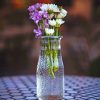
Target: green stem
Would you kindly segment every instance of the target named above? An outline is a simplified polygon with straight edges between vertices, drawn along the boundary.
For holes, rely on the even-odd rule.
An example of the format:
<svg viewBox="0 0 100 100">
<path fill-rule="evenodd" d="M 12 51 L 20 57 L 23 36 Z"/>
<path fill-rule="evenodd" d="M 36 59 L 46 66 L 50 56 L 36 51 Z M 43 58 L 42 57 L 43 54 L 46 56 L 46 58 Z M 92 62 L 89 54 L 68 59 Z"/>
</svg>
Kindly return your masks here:
<svg viewBox="0 0 100 100">
<path fill-rule="evenodd" d="M 54 79 L 55 75 L 54 77 L 53 66 L 53 60 L 52 55 L 53 57 L 52 53 L 52 49 L 51 45 L 52 47 L 51 43 L 52 44 L 49 38 L 48 39 L 48 53 L 49 51 L 48 55 L 50 60 L 49 69 L 49 73 Z"/>
<path fill-rule="evenodd" d="M 52 41 L 51 43 L 52 39 L 48 38 L 48 43 L 45 44 L 45 47 L 44 54 L 47 60 L 45 61 L 47 61 L 48 71 L 48 75 L 49 75 L 53 78 L 55 78 L 55 72 L 57 72 L 59 66 L 58 63 L 58 42 L 57 42 L 55 38 L 53 41 L 56 41 L 56 42 L 52 43 Z"/>
<path fill-rule="evenodd" d="M 55 49 L 53 54 L 54 56 L 54 66 L 53 71 L 56 72 L 57 71 L 59 66 L 58 65 L 58 43 L 55 39 L 56 43 L 53 45 L 55 45 Z"/>
<path fill-rule="evenodd" d="M 59 31 L 57 26 L 55 29 L 56 33 L 56 37 L 57 36 L 59 35 Z"/>
</svg>

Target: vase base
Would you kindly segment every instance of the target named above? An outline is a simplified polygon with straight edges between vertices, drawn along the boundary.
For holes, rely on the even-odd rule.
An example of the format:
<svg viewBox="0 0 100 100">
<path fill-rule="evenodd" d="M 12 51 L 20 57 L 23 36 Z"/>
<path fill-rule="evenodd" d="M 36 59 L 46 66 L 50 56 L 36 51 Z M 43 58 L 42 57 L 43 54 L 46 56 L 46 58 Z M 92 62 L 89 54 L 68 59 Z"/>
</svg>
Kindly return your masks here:
<svg viewBox="0 0 100 100">
<path fill-rule="evenodd" d="M 62 97 L 60 96 L 46 96 L 42 97 L 39 97 L 39 100 L 62 100 Z"/>
</svg>

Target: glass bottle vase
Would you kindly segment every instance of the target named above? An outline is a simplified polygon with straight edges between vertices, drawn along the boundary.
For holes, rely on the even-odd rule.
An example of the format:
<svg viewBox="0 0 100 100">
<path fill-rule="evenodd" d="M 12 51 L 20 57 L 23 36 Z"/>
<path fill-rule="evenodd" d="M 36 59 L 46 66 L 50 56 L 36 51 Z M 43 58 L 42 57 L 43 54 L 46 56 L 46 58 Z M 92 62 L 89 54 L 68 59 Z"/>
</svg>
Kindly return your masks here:
<svg viewBox="0 0 100 100">
<path fill-rule="evenodd" d="M 42 36 L 40 42 L 40 51 L 38 63 L 37 68 L 37 74 L 36 72 L 37 80 L 37 96 L 39 100 L 62 100 L 63 96 L 64 88 L 64 67 L 62 59 L 61 50 L 61 46 L 60 42 L 62 37 L 60 36 Z"/>
</svg>

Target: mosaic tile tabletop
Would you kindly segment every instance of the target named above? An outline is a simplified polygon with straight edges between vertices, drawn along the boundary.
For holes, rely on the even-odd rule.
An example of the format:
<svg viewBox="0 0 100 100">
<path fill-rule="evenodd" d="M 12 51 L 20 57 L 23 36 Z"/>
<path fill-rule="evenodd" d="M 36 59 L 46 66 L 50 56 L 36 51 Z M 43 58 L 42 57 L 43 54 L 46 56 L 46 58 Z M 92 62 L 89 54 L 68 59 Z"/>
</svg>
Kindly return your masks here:
<svg viewBox="0 0 100 100">
<path fill-rule="evenodd" d="M 36 80 L 35 76 L 27 75 L 29 76 L 21 76 L 5 77 L 1 77 L 0 80 L 0 100 L 39 100 L 36 97 Z M 65 76 L 65 85 L 64 96 L 63 100 L 100 100 L 100 78 L 85 77 L 71 76 Z"/>
</svg>

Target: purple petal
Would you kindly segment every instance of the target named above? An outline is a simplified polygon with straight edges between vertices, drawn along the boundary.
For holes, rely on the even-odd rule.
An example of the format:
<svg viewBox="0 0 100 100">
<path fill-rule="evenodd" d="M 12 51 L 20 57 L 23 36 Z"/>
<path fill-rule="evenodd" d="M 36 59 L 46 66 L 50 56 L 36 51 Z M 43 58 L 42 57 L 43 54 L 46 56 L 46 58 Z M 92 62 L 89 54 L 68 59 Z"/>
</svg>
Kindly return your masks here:
<svg viewBox="0 0 100 100">
<path fill-rule="evenodd" d="M 38 8 L 42 6 L 42 4 L 38 3 L 34 5 L 28 7 L 28 11 L 30 12 L 38 10 Z"/>
<path fill-rule="evenodd" d="M 43 15 L 44 18 L 48 18 L 48 15 L 45 11 Z"/>
<path fill-rule="evenodd" d="M 36 6 L 34 7 L 38 8 L 42 6 L 42 4 L 40 3 L 38 3 L 34 5 Z"/>
<path fill-rule="evenodd" d="M 37 25 L 38 23 L 42 18 L 42 16 L 38 13 L 40 12 L 35 11 L 35 12 L 30 14 L 30 17 Z"/>
<path fill-rule="evenodd" d="M 48 22 L 45 18 L 44 23 L 45 27 L 48 28 L 49 26 Z"/>
<path fill-rule="evenodd" d="M 35 20 L 35 23 L 38 24 L 39 20 Z"/>
<path fill-rule="evenodd" d="M 46 11 L 39 11 L 39 14 L 43 16 L 44 18 L 48 19 L 48 15 Z"/>
<path fill-rule="evenodd" d="M 28 11 L 31 12 L 35 10 L 36 10 L 35 6 L 33 5 L 28 7 Z"/>
<path fill-rule="evenodd" d="M 37 29 L 38 30 L 34 29 L 35 37 L 37 38 L 41 36 L 42 34 L 41 30 L 39 28 Z"/>
</svg>

